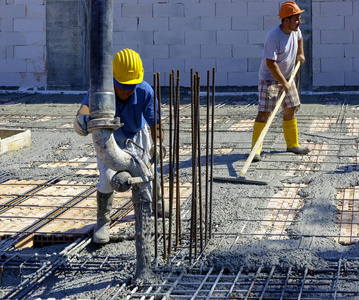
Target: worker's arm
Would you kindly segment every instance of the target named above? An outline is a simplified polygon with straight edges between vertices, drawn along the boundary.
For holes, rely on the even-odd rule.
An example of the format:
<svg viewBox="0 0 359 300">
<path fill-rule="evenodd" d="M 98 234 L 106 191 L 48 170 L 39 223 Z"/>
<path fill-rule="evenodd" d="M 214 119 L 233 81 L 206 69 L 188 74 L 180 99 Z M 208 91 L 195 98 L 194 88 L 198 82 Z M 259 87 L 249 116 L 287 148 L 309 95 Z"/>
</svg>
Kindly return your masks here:
<svg viewBox="0 0 359 300">
<path fill-rule="evenodd" d="M 300 61 L 301 65 L 305 62 L 304 48 L 303 43 L 303 38 L 301 38 L 298 42 L 298 46 L 297 61 Z"/>
<path fill-rule="evenodd" d="M 81 114 L 85 114 L 86 115 L 90 114 L 89 107 L 86 105 L 81 105 L 80 109 L 78 110 L 77 115 Z"/>
<path fill-rule="evenodd" d="M 267 66 L 269 70 L 273 76 L 283 87 L 286 92 L 288 92 L 290 88 L 290 85 L 280 70 L 278 65 L 275 60 L 267 59 L 266 60 Z"/>
<path fill-rule="evenodd" d="M 155 126 L 150 126 L 151 131 L 151 135 L 153 142 L 155 142 L 155 138 L 157 138 L 157 146 L 159 143 L 159 139 L 161 138 L 163 142 L 164 136 L 164 129 L 162 124 L 161 129 L 160 131 L 159 129 L 160 127 L 158 123 L 157 125 L 157 132 L 156 134 Z"/>
</svg>

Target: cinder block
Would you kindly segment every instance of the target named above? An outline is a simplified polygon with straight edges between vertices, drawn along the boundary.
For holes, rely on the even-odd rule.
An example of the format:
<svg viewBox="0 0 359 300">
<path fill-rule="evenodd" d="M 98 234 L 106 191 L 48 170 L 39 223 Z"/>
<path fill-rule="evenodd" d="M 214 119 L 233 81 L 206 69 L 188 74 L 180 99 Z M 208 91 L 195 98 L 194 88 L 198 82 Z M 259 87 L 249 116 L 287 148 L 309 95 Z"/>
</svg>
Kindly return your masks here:
<svg viewBox="0 0 359 300">
<path fill-rule="evenodd" d="M 258 72 L 243 72 L 245 73 L 239 72 L 229 72 L 228 75 L 228 85 L 231 86 L 257 86 L 258 84 Z"/>
<path fill-rule="evenodd" d="M 168 58 L 164 59 L 155 59 L 154 62 L 154 71 L 157 72 L 167 72 L 168 74 L 174 69 L 175 71 L 179 69 L 179 70 L 183 70 L 185 66 L 185 60 L 184 58 L 178 59 L 175 58 L 171 59 Z"/>
<path fill-rule="evenodd" d="M 38 74 L 46 74 L 46 61 L 43 59 L 28 59 L 30 60 L 26 60 L 26 72 L 30 73 L 30 72 Z"/>
<path fill-rule="evenodd" d="M 44 47 L 42 46 L 14 46 L 14 58 L 17 59 L 31 59 L 36 57 L 43 58 L 44 58 Z"/>
<path fill-rule="evenodd" d="M 237 17 L 232 17 L 232 30 L 262 30 L 263 28 L 264 20 L 263 16 L 239 16 Z"/>
<path fill-rule="evenodd" d="M 123 43 L 125 44 L 129 44 L 148 45 L 152 45 L 153 43 L 153 32 L 147 31 L 124 31 L 123 34 Z"/>
<path fill-rule="evenodd" d="M 121 32 L 129 30 L 133 30 L 134 31 L 138 29 L 138 21 L 137 17 L 128 18 L 124 17 L 122 18 L 115 18 L 113 22 L 113 28 L 114 32 Z"/>
<path fill-rule="evenodd" d="M 263 49 L 263 45 L 234 45 L 233 48 L 233 57 L 238 58 L 257 58 L 262 57 Z"/>
<path fill-rule="evenodd" d="M 248 31 L 246 30 L 238 30 L 224 31 L 221 30 L 217 31 L 217 44 L 234 44 L 232 45 L 241 44 L 247 44 L 248 42 Z"/>
<path fill-rule="evenodd" d="M 201 48 L 201 58 L 228 58 L 232 57 L 232 46 L 230 45 L 212 45 L 209 47 L 205 45 L 202 45 Z"/>
<path fill-rule="evenodd" d="M 248 71 L 251 72 L 257 72 L 258 74 L 260 66 L 262 59 L 263 58 L 248 58 Z"/>
<path fill-rule="evenodd" d="M 139 18 L 138 21 L 138 30 L 147 31 L 145 30 L 152 31 L 162 31 L 169 30 L 169 18 L 162 18 L 156 17 L 158 18 Z"/>
<path fill-rule="evenodd" d="M 195 44 L 208 45 L 212 45 L 216 43 L 216 33 L 213 29 L 212 31 L 207 30 L 207 31 L 202 30 L 200 31 L 186 31 L 185 34 L 185 44 Z"/>
<path fill-rule="evenodd" d="M 163 45 L 185 44 L 184 43 L 184 31 L 157 31 L 155 32 L 154 33 L 154 44 Z"/>
<path fill-rule="evenodd" d="M 171 31 L 174 30 L 182 30 L 187 31 L 194 30 L 200 30 L 200 20 L 201 18 L 197 16 L 198 17 L 174 18 L 169 18 L 169 28 Z"/>
<path fill-rule="evenodd" d="M 328 30 L 333 29 L 344 29 L 344 16 L 335 16 L 331 17 L 317 17 L 312 19 L 312 28 L 313 30 L 318 29 Z"/>
<path fill-rule="evenodd" d="M 320 12 L 321 16 L 325 17 L 328 16 L 345 16 L 352 15 L 352 11 L 353 3 L 352 1 L 348 2 L 342 2 L 344 1 L 338 2 L 323 2 L 325 1 L 321 2 L 321 8 Z"/>
<path fill-rule="evenodd" d="M 40 32 L 44 31 L 44 27 L 45 21 L 44 19 L 14 19 L 14 31 L 27 32 Z"/>
<path fill-rule="evenodd" d="M 354 59 L 353 68 L 354 72 L 359 72 L 359 57 L 355 57 Z"/>
<path fill-rule="evenodd" d="M 359 44 L 352 44 L 350 45 L 343 45 L 343 46 L 345 49 L 345 55 L 342 56 L 345 57 L 343 56 L 347 57 L 351 57 L 354 58 L 354 57 L 358 57 L 359 51 Z"/>
<path fill-rule="evenodd" d="M 139 47 L 139 51 L 141 58 L 150 58 L 154 59 L 163 58 L 169 58 L 169 46 L 165 45 L 140 45 Z"/>
<path fill-rule="evenodd" d="M 184 58 L 188 59 L 193 58 L 200 58 L 200 45 L 171 45 L 169 46 L 170 50 L 170 58 Z"/>
<path fill-rule="evenodd" d="M 21 78 L 19 72 L 13 72 L 15 73 L 7 72 L 0 72 L 0 86 L 11 87 L 20 87 L 21 82 Z"/>
<path fill-rule="evenodd" d="M 248 4 L 248 16 L 269 16 L 278 16 L 279 8 L 279 7 L 278 3 L 274 2 L 261 2 L 249 1 Z"/>
<path fill-rule="evenodd" d="M 185 5 L 184 9 L 185 13 L 185 17 L 194 17 L 198 16 L 205 17 L 214 17 L 216 12 L 215 5 L 214 3 L 209 3 L 205 2 L 207 3 L 189 3 Z"/>
<path fill-rule="evenodd" d="M 348 30 L 358 30 L 359 28 L 359 23 L 358 18 L 359 20 L 359 15 L 354 15 L 352 16 L 346 16 L 345 19 L 345 29 Z"/>
<path fill-rule="evenodd" d="M 217 3 L 216 4 L 216 16 L 219 17 L 223 17 L 242 16 L 247 16 L 247 3 L 223 3 L 219 2 Z"/>
<path fill-rule="evenodd" d="M 25 18 L 25 14 L 26 10 L 25 8 L 25 4 L 15 5 L 10 5 L 0 4 L 0 19 L 5 18 Z"/>
<path fill-rule="evenodd" d="M 28 88 L 37 87 L 41 88 L 46 87 L 47 83 L 47 78 L 46 74 L 28 73 L 21 73 L 21 79 L 20 86 L 25 89 Z"/>
<path fill-rule="evenodd" d="M 5 48 L 5 55 L 6 59 L 14 59 L 14 46 L 12 45 L 6 45 Z"/>
<path fill-rule="evenodd" d="M 184 17 L 184 5 L 180 3 L 173 4 L 159 3 L 153 5 L 153 15 L 155 18 L 160 17 Z"/>
<path fill-rule="evenodd" d="M 147 59 L 141 59 L 142 61 L 143 67 L 145 71 L 145 72 L 152 73 L 154 72 L 154 68 L 153 66 L 154 60 L 150 58 L 145 58 Z M 149 82 L 150 84 L 154 81 L 153 80 Z"/>
<path fill-rule="evenodd" d="M 17 4 L 34 4 L 43 5 L 45 4 L 45 0 L 14 0 L 14 3 Z M 8 1 L 10 0 L 5 0 Z"/>
<path fill-rule="evenodd" d="M 312 30 L 312 41 L 313 45 L 321 44 L 321 30 Z"/>
<path fill-rule="evenodd" d="M 204 59 L 200 58 L 202 59 L 189 59 L 185 60 L 185 72 L 191 73 L 190 72 L 192 68 L 194 72 L 198 72 L 201 77 L 201 85 L 206 85 L 207 83 L 207 71 L 213 72 L 212 71 L 213 67 L 217 66 L 216 65 L 216 59 Z"/>
<path fill-rule="evenodd" d="M 321 71 L 321 59 L 319 58 L 313 58 L 312 61 L 312 66 L 313 74 L 316 73 L 320 73 Z"/>
<path fill-rule="evenodd" d="M 273 16 L 264 16 L 263 21 L 263 29 L 267 31 L 267 32 L 273 28 L 279 25 L 280 25 L 281 21 L 279 20 L 277 15 Z"/>
<path fill-rule="evenodd" d="M 28 32 L 26 35 L 26 44 L 30 46 L 31 45 L 40 45 L 45 46 L 46 44 L 46 32 Z"/>
<path fill-rule="evenodd" d="M 0 61 L 0 73 L 11 72 L 9 73 L 16 72 L 26 72 L 26 60 L 24 59 L 3 59 L 1 60 Z"/>
<path fill-rule="evenodd" d="M 215 17 L 217 18 L 209 17 L 204 17 L 202 18 L 201 19 L 201 30 L 231 30 L 231 18 L 229 17 Z"/>
<path fill-rule="evenodd" d="M 322 58 L 321 63 L 321 71 L 324 72 L 330 72 L 334 71 L 339 72 L 352 71 L 353 69 L 353 60 L 354 59 L 345 57 L 346 58 Z"/>
<path fill-rule="evenodd" d="M 0 32 L 13 32 L 14 30 L 14 25 L 13 18 L 8 18 L 6 19 L 0 19 Z"/>
<path fill-rule="evenodd" d="M 311 1 L 313 2 L 312 5 L 312 15 L 313 17 L 317 17 L 321 15 L 320 12 L 320 3 L 318 2 Z"/>
<path fill-rule="evenodd" d="M 23 32 L 0 32 L 0 45 L 26 45 L 26 34 Z"/>
<path fill-rule="evenodd" d="M 321 43 L 324 44 L 331 44 L 335 43 L 340 44 L 349 44 L 353 43 L 353 35 L 351 30 L 322 30 L 321 33 Z"/>
<path fill-rule="evenodd" d="M 246 72 L 247 70 L 247 59 L 245 58 L 226 58 L 224 59 L 218 59 L 217 62 L 217 68 L 218 72 Z"/>
<path fill-rule="evenodd" d="M 152 4 L 135 4 L 125 3 L 123 4 L 122 5 L 122 12 L 121 16 L 124 17 L 148 17 L 152 17 L 153 15 L 153 9 Z"/>
<path fill-rule="evenodd" d="M 46 17 L 46 10 L 45 5 L 26 5 L 26 18 L 32 18 L 45 19 Z"/>
<path fill-rule="evenodd" d="M 358 71 L 356 72 L 345 72 L 345 86 L 358 86 L 359 84 L 359 73 Z"/>
<path fill-rule="evenodd" d="M 314 45 L 312 51 L 314 59 L 315 58 L 335 58 L 344 57 L 344 49 L 345 49 L 344 45 L 340 44 L 320 44 L 318 45 Z"/>
<path fill-rule="evenodd" d="M 251 44 L 264 44 L 266 37 L 268 33 L 268 31 L 266 30 L 250 30 L 252 31 L 248 31 L 248 43 Z"/>
<path fill-rule="evenodd" d="M 358 16 L 359 14 L 359 2 L 357 1 L 355 2 L 353 2 L 353 15 L 354 15 Z"/>
<path fill-rule="evenodd" d="M 199 0 L 182 0 L 179 2 L 187 4 L 188 3 L 198 3 L 202 1 Z M 169 4 L 170 3 L 177 3 L 180 1 L 176 0 L 167 0 Z M 229 0 L 225 0 L 227 1 Z"/>
<path fill-rule="evenodd" d="M 6 52 L 5 47 L 6 49 L 5 45 L 0 45 L 0 61 L 6 58 Z"/>
<path fill-rule="evenodd" d="M 123 32 L 113 32 L 113 44 L 116 45 L 123 44 Z"/>
<path fill-rule="evenodd" d="M 228 72 L 220 72 L 216 71 L 215 76 L 215 86 L 228 86 Z M 212 78 L 211 80 L 211 87 L 212 85 Z M 212 77 L 212 72 L 211 75 Z"/>
<path fill-rule="evenodd" d="M 344 84 L 344 72 L 335 72 L 325 73 L 324 72 L 317 74 L 313 73 L 313 86 L 343 86 Z"/>
</svg>

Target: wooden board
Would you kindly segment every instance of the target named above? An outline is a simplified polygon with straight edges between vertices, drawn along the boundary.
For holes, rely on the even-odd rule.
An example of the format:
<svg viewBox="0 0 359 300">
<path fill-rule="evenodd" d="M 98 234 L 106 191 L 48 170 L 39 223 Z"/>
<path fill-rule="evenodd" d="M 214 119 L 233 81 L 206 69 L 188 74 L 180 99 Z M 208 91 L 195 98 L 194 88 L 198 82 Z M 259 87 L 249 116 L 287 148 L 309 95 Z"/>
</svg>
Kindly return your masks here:
<svg viewBox="0 0 359 300">
<path fill-rule="evenodd" d="M 31 131 L 29 130 L 15 130 L 1 129 L 0 132 L 0 154 L 10 151 L 19 150 L 23 148 L 28 147 L 31 145 Z"/>
</svg>

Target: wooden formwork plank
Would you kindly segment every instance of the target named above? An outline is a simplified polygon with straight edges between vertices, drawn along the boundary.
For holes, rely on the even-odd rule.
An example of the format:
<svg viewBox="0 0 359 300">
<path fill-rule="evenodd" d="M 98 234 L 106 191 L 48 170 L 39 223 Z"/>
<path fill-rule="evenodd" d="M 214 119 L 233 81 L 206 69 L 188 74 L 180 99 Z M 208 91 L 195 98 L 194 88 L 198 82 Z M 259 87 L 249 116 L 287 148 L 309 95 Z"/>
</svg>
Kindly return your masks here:
<svg viewBox="0 0 359 300">
<path fill-rule="evenodd" d="M 31 131 L 29 130 L 17 130 L 1 129 L 0 132 L 0 154 L 11 151 L 19 150 L 23 148 L 28 147 L 31 145 Z"/>
</svg>

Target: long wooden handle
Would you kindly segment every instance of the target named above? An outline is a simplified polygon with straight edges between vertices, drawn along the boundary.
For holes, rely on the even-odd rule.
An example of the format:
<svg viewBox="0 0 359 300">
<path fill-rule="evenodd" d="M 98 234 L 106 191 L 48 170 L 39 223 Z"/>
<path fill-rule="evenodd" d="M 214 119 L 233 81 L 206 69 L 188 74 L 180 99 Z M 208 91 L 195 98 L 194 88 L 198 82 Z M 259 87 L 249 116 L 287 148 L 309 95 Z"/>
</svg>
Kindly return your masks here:
<svg viewBox="0 0 359 300">
<path fill-rule="evenodd" d="M 245 176 L 246 173 L 256 153 L 264 139 L 265 136 L 272 122 L 282 103 L 284 99 L 285 95 L 285 91 L 283 89 L 276 104 L 276 105 L 274 109 L 270 115 L 265 126 L 262 131 L 250 154 L 240 172 L 240 176 Z M 294 79 L 297 72 L 300 66 L 300 62 L 298 61 L 292 74 L 288 82 L 291 83 Z"/>
</svg>

